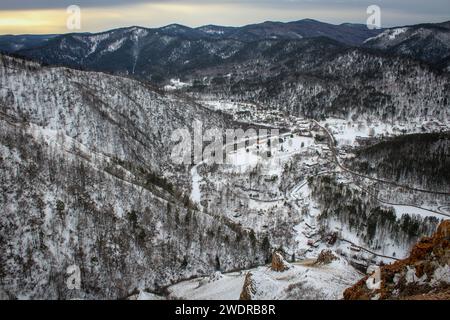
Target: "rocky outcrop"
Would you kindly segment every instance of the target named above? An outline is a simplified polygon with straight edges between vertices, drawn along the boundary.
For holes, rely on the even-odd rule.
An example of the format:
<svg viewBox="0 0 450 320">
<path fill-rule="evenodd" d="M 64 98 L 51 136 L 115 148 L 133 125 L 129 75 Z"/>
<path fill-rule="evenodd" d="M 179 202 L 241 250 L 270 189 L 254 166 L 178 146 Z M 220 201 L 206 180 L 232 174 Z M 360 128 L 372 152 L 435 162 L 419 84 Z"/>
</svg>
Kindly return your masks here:
<svg viewBox="0 0 450 320">
<path fill-rule="evenodd" d="M 290 265 L 286 262 L 283 256 L 278 252 L 274 252 L 272 256 L 271 270 L 278 272 L 282 272 L 290 269 Z"/>
<path fill-rule="evenodd" d="M 250 272 L 246 275 L 242 291 L 240 295 L 240 300 L 245 300 L 250 301 L 248 300 L 253 300 L 252 298 L 256 291 L 254 282 L 252 278 L 253 274 Z"/>
<path fill-rule="evenodd" d="M 403 260 L 398 261 L 392 264 L 381 267 L 379 275 L 379 286 L 367 286 L 371 279 L 367 276 L 352 287 L 347 289 L 344 293 L 344 299 L 349 300 L 372 299 L 414 299 L 427 300 L 431 299 L 435 300 L 448 299 L 450 295 L 450 220 L 446 220 L 440 224 L 435 234 L 431 237 L 424 238 L 414 246 L 409 257 Z"/>
<path fill-rule="evenodd" d="M 314 263 L 316 265 L 326 265 L 331 263 L 335 260 L 338 260 L 338 258 L 333 254 L 331 250 L 322 250 L 317 259 Z"/>
</svg>

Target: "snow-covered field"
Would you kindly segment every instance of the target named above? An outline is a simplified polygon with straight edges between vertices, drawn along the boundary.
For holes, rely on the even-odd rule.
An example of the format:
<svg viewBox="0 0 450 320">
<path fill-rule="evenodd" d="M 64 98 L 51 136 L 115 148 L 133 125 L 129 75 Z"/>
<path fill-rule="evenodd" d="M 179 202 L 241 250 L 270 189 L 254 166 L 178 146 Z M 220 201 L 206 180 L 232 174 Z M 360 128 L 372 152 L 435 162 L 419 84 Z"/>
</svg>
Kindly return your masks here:
<svg viewBox="0 0 450 320">
<path fill-rule="evenodd" d="M 170 293 L 169 298 L 200 300 L 238 300 L 244 283 L 245 276 L 245 272 L 237 272 L 235 273 L 224 274 L 218 273 L 214 274 L 209 277 L 199 278 L 177 284 L 168 289 Z"/>
<path fill-rule="evenodd" d="M 425 209 L 412 206 L 404 205 L 388 205 L 388 207 L 392 207 L 396 213 L 397 217 L 400 217 L 405 214 L 412 215 L 418 215 L 426 217 L 430 216 L 439 218 L 440 219 L 444 217 L 442 215 L 430 210 Z"/>
<path fill-rule="evenodd" d="M 171 79 L 169 84 L 163 87 L 167 91 L 172 91 L 181 89 L 190 85 L 190 84 L 180 81 L 180 79 Z"/>
<path fill-rule="evenodd" d="M 417 119 L 412 119 L 408 122 L 400 122 L 396 121 L 392 122 L 366 121 L 355 121 L 333 118 L 329 118 L 323 121 L 319 121 L 321 125 L 328 127 L 330 131 L 334 136 L 337 141 L 337 146 L 349 145 L 353 146 L 357 144 L 357 137 L 367 138 L 372 137 L 381 137 L 396 136 L 404 134 L 417 133 L 446 131 L 450 130 L 450 125 L 444 121 L 437 119 L 432 119 L 424 121 Z"/>
</svg>

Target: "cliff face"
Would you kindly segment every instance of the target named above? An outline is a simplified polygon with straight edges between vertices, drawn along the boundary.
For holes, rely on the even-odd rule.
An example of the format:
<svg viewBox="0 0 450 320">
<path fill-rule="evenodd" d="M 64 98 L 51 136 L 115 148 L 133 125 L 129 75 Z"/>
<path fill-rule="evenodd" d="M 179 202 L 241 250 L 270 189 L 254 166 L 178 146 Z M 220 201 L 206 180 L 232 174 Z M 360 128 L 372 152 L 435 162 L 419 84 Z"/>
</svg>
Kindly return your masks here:
<svg viewBox="0 0 450 320">
<path fill-rule="evenodd" d="M 378 289 L 369 289 L 367 283 L 369 276 L 365 277 L 352 287 L 347 289 L 344 293 L 344 299 L 348 300 L 367 299 L 438 299 L 446 300 L 450 298 L 450 220 L 446 220 L 441 223 L 436 232 L 432 237 L 424 238 L 415 245 L 408 258 L 396 262 L 392 264 L 381 267 L 381 284 Z"/>
</svg>

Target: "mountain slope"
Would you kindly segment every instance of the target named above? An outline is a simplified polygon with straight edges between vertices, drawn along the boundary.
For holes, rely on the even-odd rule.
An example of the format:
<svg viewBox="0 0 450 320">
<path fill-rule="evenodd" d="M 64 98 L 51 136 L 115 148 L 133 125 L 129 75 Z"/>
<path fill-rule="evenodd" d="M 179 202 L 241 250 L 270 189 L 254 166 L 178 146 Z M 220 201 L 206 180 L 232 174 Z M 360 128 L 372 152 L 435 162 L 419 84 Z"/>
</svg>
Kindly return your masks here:
<svg viewBox="0 0 450 320">
<path fill-rule="evenodd" d="M 225 119 L 189 102 L 159 94 L 146 85 L 133 80 L 96 73 L 75 71 L 63 68 L 46 68 L 32 62 L 1 56 L 0 73 L 0 170 L 1 174 L 0 221 L 0 279 L 1 285 L 0 296 L 12 299 L 68 299 L 72 298 L 115 299 L 125 297 L 137 289 L 157 290 L 179 280 L 212 272 L 217 268 L 218 261 L 224 270 L 247 268 L 261 263 L 267 253 L 249 233 L 226 219 L 199 212 L 189 200 L 187 186 L 182 180 L 186 168 L 174 168 L 169 159 L 170 133 L 179 126 L 185 126 L 195 119 L 201 120 L 208 126 L 225 126 Z M 81 290 L 70 290 L 66 283 L 69 276 L 66 271 L 70 265 L 80 269 Z M 169 177 L 176 171 L 179 180 Z"/>
<path fill-rule="evenodd" d="M 268 108 L 284 111 L 290 114 L 317 118 L 331 116 L 358 119 L 370 117 L 387 121 L 410 121 L 414 119 L 436 118 L 447 121 L 450 109 L 450 83 L 448 75 L 442 74 L 424 64 L 400 57 L 393 57 L 361 49 L 345 48 L 326 39 L 317 38 L 286 44 L 274 44 L 264 51 L 255 48 L 253 56 L 241 62 L 228 62 L 227 67 L 199 70 L 191 76 L 194 86 L 187 88 L 194 96 L 256 102 Z"/>
<path fill-rule="evenodd" d="M 441 133 L 405 135 L 392 139 L 387 140 L 372 146 L 358 150 L 356 153 L 357 157 L 353 161 L 353 166 L 360 172 L 385 178 L 395 177 L 395 179 L 403 184 L 421 187 L 430 190 L 440 190 L 444 192 L 450 188 L 450 174 L 447 168 L 450 167 L 450 132 L 444 132 Z"/>
<path fill-rule="evenodd" d="M 53 65 L 62 65 L 90 70 L 103 71 L 124 75 L 131 75 L 137 78 L 149 80 L 156 82 L 175 76 L 185 70 L 189 70 L 217 64 L 231 55 L 244 45 L 240 41 L 226 39 L 222 40 L 210 40 L 197 36 L 197 32 L 189 29 L 186 33 L 186 28 L 175 25 L 158 30 L 135 27 L 115 30 L 95 35 L 87 34 L 76 34 L 61 36 L 50 41 L 45 46 L 18 51 L 18 54 Z"/>
<path fill-rule="evenodd" d="M 399 55 L 405 55 L 431 63 L 437 63 L 450 56 L 450 22 L 436 24 L 427 24 L 389 29 L 378 35 L 365 41 L 365 46 L 372 48 L 379 49 Z"/>
<path fill-rule="evenodd" d="M 131 79 L 111 76 L 100 73 L 85 73 L 63 68 L 43 68 L 36 63 L 22 61 L 3 56 L 2 83 L 0 101 L 3 113 L 20 121 L 30 122 L 42 127 L 54 130 L 63 130 L 66 135 L 77 140 L 88 148 L 96 148 L 102 153 L 133 161 L 153 169 L 165 169 L 170 163 L 169 159 L 171 147 L 169 143 L 172 132 L 176 129 L 189 127 L 196 118 L 218 127 L 223 127 L 227 120 L 222 115 L 214 113 L 198 105 L 159 93 L 151 86 Z M 155 123 L 164 123 L 164 126 L 151 126 Z M 186 106 L 180 109 L 180 105 Z"/>
</svg>

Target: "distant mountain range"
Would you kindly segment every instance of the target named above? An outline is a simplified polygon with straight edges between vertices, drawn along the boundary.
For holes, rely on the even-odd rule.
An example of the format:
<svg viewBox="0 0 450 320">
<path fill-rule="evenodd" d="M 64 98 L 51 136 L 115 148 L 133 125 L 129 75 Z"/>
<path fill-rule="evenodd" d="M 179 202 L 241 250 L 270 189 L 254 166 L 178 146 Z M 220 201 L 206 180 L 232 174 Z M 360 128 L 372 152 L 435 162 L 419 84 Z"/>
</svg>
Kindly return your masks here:
<svg viewBox="0 0 450 320">
<path fill-rule="evenodd" d="M 376 30 L 369 30 L 364 24 L 355 24 L 345 23 L 340 25 L 336 25 L 325 23 L 310 19 L 305 19 L 298 21 L 290 22 L 286 23 L 269 21 L 258 24 L 254 24 L 241 27 L 230 27 L 214 25 L 208 25 L 196 28 L 192 28 L 177 24 L 173 24 L 159 28 L 151 28 L 133 27 L 116 29 L 100 33 L 101 34 L 108 34 L 135 29 L 145 29 L 149 34 L 174 37 L 178 37 L 191 40 L 206 39 L 212 40 L 217 39 L 232 39 L 242 41 L 257 41 L 267 39 L 298 39 L 325 36 L 341 42 L 356 45 L 360 44 L 365 40 L 381 33 L 384 29 Z M 65 35 L 12 35 L 0 36 L 0 49 L 8 51 L 19 51 L 42 46 L 47 44 L 49 39 L 60 37 L 70 36 L 71 34 Z M 94 36 L 99 34 L 85 33 L 80 33 L 77 35 Z"/>
<path fill-rule="evenodd" d="M 0 50 L 7 53 L 31 58 L 50 65 L 59 65 L 132 76 L 157 83 L 166 81 L 172 77 L 181 77 L 200 69 L 220 66 L 231 61 L 238 62 L 244 58 L 259 53 L 274 55 L 284 54 L 286 46 L 300 46 L 296 43 L 307 43 L 313 46 L 324 42 L 323 37 L 332 41 L 335 47 L 362 47 L 380 50 L 395 54 L 404 54 L 447 68 L 449 53 L 450 22 L 389 29 L 370 30 L 365 25 L 348 23 L 339 25 L 329 24 L 309 19 L 297 21 L 285 23 L 277 22 L 267 22 L 239 27 L 227 27 L 212 25 L 195 28 L 174 24 L 159 28 L 152 28 L 133 27 L 117 29 L 96 34 L 86 33 L 78 33 L 59 35 L 36 35 L 0 36 Z M 317 58 L 327 53 L 322 51 Z"/>
</svg>

